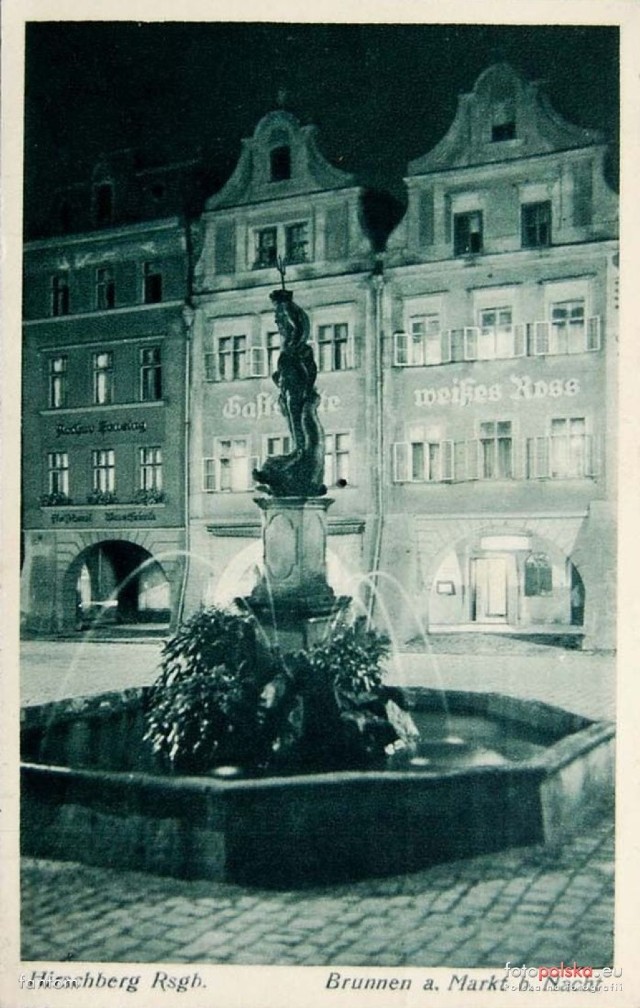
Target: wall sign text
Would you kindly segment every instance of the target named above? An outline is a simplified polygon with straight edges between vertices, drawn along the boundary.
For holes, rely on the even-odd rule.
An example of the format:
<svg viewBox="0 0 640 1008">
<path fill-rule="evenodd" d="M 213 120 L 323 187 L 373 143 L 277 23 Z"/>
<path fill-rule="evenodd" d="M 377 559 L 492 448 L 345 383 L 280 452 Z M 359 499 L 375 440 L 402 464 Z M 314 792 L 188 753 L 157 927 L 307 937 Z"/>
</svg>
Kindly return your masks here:
<svg viewBox="0 0 640 1008">
<path fill-rule="evenodd" d="M 515 401 L 528 401 L 549 398 L 573 397 L 581 391 L 579 380 L 575 378 L 544 380 L 534 380 L 528 375 L 511 374 L 509 383 L 495 383 L 488 385 L 476 382 L 474 378 L 454 379 L 451 385 L 418 389 L 414 390 L 414 405 L 425 408 L 448 405 L 461 407 L 488 402 L 498 402 L 504 399 Z"/>
<path fill-rule="evenodd" d="M 56 424 L 56 432 L 57 436 L 68 435 L 99 434 L 103 434 L 115 432 L 137 432 L 141 433 L 147 431 L 147 422 L 143 420 L 141 421 L 106 421 L 102 420 L 95 424 L 84 424 L 80 423 L 70 424 L 65 424 L 60 422 Z"/>
<path fill-rule="evenodd" d="M 222 407 L 222 414 L 225 419 L 236 419 L 240 418 L 255 419 L 282 414 L 277 397 L 271 393 L 259 392 L 254 398 L 247 400 L 239 395 L 234 395 L 227 398 Z M 323 391 L 319 393 L 320 399 L 317 410 L 321 413 L 331 413 L 336 411 L 340 408 L 341 400 L 339 396 L 329 394 Z"/>
</svg>

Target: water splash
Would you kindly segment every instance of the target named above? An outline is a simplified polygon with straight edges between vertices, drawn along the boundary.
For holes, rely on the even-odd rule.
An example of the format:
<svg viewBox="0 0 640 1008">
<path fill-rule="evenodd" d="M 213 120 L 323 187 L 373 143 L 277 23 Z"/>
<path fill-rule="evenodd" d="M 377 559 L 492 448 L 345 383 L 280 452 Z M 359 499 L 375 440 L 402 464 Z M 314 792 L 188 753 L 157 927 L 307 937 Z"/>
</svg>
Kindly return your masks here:
<svg viewBox="0 0 640 1008">
<path fill-rule="evenodd" d="M 421 640 L 425 654 L 435 675 L 437 682 L 436 688 L 440 693 L 446 725 L 450 726 L 450 713 L 441 669 L 438 657 L 434 651 L 425 625 L 413 599 L 395 576 L 383 571 L 373 571 L 368 573 L 354 575 L 352 579 L 359 585 L 364 584 L 368 585 L 374 596 L 386 623 L 392 625 L 387 607 L 383 600 L 380 587 L 376 584 L 376 580 L 384 580 L 390 583 L 406 605 L 408 613 L 412 618 L 418 632 L 418 636 Z M 399 667 L 398 663 L 401 646 L 394 630 L 392 642 L 397 651 L 395 665 L 397 673 Z"/>
</svg>

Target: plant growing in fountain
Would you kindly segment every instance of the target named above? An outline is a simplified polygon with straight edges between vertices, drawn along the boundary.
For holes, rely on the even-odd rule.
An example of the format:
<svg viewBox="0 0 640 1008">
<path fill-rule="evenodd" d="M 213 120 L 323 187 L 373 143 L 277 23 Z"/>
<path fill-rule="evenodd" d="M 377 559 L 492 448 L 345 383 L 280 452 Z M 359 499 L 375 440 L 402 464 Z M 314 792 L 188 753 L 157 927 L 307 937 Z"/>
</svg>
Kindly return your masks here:
<svg viewBox="0 0 640 1008">
<path fill-rule="evenodd" d="M 413 747 L 417 733 L 404 707 L 402 691 L 384 686 L 381 663 L 388 653 L 388 640 L 360 622 L 336 625 L 326 643 L 286 656 L 267 646 L 258 622 L 250 615 L 207 607 L 189 619 L 165 645 L 160 674 L 148 697 L 145 739 L 176 773 L 208 773 L 230 765 L 249 775 L 273 772 L 309 772 L 342 769 L 365 769 L 383 766 L 391 753 Z"/>
</svg>

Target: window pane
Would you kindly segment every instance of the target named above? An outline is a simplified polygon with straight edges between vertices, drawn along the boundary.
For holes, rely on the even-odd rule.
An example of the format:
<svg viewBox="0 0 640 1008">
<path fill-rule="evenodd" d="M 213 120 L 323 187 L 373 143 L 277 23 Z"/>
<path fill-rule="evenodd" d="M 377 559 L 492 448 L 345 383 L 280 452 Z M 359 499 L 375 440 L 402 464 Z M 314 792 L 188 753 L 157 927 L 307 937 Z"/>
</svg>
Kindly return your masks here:
<svg viewBox="0 0 640 1008">
<path fill-rule="evenodd" d="M 307 227 L 306 223 L 301 223 L 289 226 L 285 230 L 285 256 L 288 263 L 305 262 L 308 257 L 307 251 L 308 247 L 308 242 Z"/>
<path fill-rule="evenodd" d="M 158 267 L 153 263 L 146 262 L 143 267 L 144 279 L 144 284 L 143 295 L 144 303 L 158 303 L 162 301 L 162 275 Z"/>
<path fill-rule="evenodd" d="M 424 453 L 425 445 L 422 443 L 411 443 L 411 477 L 415 480 L 423 480 L 425 471 L 425 457 Z"/>
<path fill-rule="evenodd" d="M 291 175 L 291 156 L 290 147 L 283 145 L 272 149 L 270 153 L 270 159 L 271 181 L 280 181 L 289 179 Z"/>
</svg>

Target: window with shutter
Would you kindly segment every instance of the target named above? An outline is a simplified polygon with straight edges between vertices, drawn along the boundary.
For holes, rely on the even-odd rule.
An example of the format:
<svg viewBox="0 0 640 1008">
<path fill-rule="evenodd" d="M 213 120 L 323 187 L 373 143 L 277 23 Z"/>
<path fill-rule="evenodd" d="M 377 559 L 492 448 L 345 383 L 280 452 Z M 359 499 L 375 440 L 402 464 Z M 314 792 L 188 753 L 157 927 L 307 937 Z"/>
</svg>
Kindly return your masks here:
<svg viewBox="0 0 640 1008">
<path fill-rule="evenodd" d="M 397 442 L 392 445 L 392 461 L 393 483 L 402 483 L 408 481 L 409 467 L 409 455 L 410 447 L 407 442 Z"/>
</svg>

